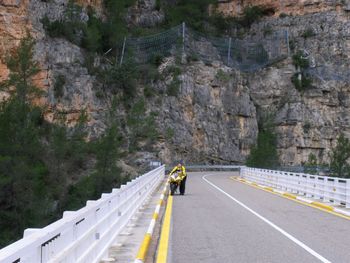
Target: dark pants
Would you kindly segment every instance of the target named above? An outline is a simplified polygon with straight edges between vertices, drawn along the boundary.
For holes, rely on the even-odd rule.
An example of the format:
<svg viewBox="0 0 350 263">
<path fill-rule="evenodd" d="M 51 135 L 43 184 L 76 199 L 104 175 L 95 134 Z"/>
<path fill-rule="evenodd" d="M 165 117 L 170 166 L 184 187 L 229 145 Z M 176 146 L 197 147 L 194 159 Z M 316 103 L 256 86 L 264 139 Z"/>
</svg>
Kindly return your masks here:
<svg viewBox="0 0 350 263">
<path fill-rule="evenodd" d="M 185 189 L 187 176 L 181 181 L 179 188 L 180 188 L 180 194 L 184 194 L 185 193 Z"/>
</svg>

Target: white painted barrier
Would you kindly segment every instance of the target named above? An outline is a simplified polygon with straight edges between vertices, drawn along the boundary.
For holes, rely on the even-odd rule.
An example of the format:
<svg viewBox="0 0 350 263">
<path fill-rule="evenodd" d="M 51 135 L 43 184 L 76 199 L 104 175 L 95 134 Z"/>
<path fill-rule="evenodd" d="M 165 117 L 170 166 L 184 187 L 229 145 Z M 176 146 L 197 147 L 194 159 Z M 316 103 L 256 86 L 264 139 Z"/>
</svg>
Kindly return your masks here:
<svg viewBox="0 0 350 263">
<path fill-rule="evenodd" d="M 95 201 L 88 201 L 85 207 L 77 211 L 72 212 L 70 211 L 64 212 L 63 218 L 41 229 L 28 229 L 24 231 L 24 238 L 0 250 L 0 263 L 44 263 L 48 262 L 71 263 L 90 263 L 99 262 L 101 258 L 107 256 L 108 249 L 117 236 L 149 195 L 159 184 L 164 177 L 165 171 L 165 167 L 161 166 L 131 181 L 108 194 L 103 194 L 99 200 Z"/>
<path fill-rule="evenodd" d="M 301 173 L 294 173 L 282 171 L 270 170 L 245 167 L 241 167 L 240 176 L 254 182 L 259 184 L 301 195 L 312 198 L 321 200 L 325 202 L 330 202 L 336 205 L 342 205 L 350 209 L 350 179 L 313 175 Z"/>
</svg>

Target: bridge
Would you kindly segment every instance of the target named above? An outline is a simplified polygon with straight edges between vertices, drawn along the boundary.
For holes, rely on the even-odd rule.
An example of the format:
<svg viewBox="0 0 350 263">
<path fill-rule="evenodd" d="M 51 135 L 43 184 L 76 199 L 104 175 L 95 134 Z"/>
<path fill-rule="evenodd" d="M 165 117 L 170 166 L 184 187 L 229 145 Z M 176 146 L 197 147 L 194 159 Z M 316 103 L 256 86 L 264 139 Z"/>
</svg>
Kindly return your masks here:
<svg viewBox="0 0 350 263">
<path fill-rule="evenodd" d="M 161 166 L 108 193 L 102 195 L 100 200 L 88 201 L 85 207 L 77 211 L 65 212 L 63 218 L 42 229 L 26 229 L 23 238 L 0 251 L 0 263 L 30 262 L 154 262 L 158 263 L 217 262 L 350 262 L 350 251 L 348 247 L 350 240 L 350 179 L 337 178 L 235 166 L 196 166 L 189 170 L 185 196 L 168 196 L 164 165 Z M 136 245 L 129 258 L 121 257 L 118 253 L 124 253 L 121 248 L 111 256 L 111 248 L 122 247 L 121 242 L 130 241 L 131 236 L 121 234 L 127 228 L 132 232 L 134 219 L 136 215 L 147 218 L 145 226 L 134 241 Z M 150 209 L 151 213 L 144 213 L 145 209 Z M 157 201 L 148 202 L 152 199 Z"/>
</svg>

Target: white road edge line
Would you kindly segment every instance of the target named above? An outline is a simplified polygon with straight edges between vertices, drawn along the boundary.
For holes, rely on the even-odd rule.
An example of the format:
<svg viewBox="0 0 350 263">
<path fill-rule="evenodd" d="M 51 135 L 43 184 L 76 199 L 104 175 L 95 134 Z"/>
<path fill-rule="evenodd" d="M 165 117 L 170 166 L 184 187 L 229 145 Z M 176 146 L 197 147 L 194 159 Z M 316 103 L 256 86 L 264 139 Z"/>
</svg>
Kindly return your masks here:
<svg viewBox="0 0 350 263">
<path fill-rule="evenodd" d="M 256 216 L 269 225 L 295 243 L 305 250 L 318 259 L 322 262 L 326 263 L 330 263 L 332 262 L 328 260 L 306 245 L 293 236 L 282 229 L 270 221 L 253 210 L 238 200 L 233 197 L 217 186 L 205 178 L 208 176 L 210 176 L 210 174 L 206 175 L 205 175 L 201 178 L 204 180 L 209 184 L 224 194 L 238 204 Z"/>
</svg>

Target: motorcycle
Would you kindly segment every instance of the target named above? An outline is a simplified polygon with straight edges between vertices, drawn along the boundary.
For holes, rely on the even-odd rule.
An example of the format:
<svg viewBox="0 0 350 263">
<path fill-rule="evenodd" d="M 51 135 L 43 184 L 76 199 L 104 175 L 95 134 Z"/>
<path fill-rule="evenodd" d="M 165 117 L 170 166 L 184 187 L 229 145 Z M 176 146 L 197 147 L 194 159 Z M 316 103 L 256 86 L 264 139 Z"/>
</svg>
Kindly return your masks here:
<svg viewBox="0 0 350 263">
<path fill-rule="evenodd" d="M 170 190 L 170 195 L 174 195 L 178 188 L 183 178 L 182 179 L 181 173 L 177 172 L 173 173 L 169 178 Z"/>
</svg>

